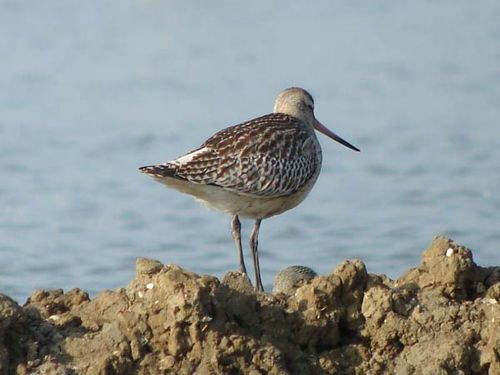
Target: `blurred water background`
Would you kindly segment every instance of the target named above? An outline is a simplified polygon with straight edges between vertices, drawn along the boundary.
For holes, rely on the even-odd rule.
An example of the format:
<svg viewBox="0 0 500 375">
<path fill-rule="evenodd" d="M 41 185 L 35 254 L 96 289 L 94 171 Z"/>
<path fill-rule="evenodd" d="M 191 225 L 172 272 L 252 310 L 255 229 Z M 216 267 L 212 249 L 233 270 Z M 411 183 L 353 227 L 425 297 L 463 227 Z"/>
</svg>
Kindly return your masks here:
<svg viewBox="0 0 500 375">
<path fill-rule="evenodd" d="M 419 262 L 420 253 L 437 233 L 446 235 L 473 249 L 476 263 L 486 266 L 500 263 L 500 1 L 388 1 L 254 2 L 94 1 L 36 1 L 1 0 L 0 13 L 0 290 L 22 302 L 35 288 L 80 287 L 92 293 L 124 285 L 133 277 L 136 257 L 149 257 L 219 277 L 238 266 L 228 216 L 205 209 L 187 196 L 169 190 L 136 170 L 140 166 L 167 161 L 194 148 L 218 129 L 270 112 L 277 92 L 294 84 L 308 89 L 315 98 L 317 119 L 363 150 L 356 154 L 320 135 L 324 161 L 322 174 L 311 194 L 298 208 L 263 222 L 260 236 L 261 266 L 267 289 L 277 271 L 295 263 L 311 266 L 319 273 L 329 273 L 342 259 L 361 258 L 370 271 L 396 277 Z M 244 222 L 245 246 L 250 231 L 252 222 Z"/>
</svg>

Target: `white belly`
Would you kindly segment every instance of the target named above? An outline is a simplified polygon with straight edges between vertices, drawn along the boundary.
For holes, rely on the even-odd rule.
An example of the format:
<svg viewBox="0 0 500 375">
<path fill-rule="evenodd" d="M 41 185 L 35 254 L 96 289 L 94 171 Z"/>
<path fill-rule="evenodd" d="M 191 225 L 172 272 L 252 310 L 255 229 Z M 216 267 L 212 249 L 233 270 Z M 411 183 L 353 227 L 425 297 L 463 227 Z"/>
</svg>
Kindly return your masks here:
<svg viewBox="0 0 500 375">
<path fill-rule="evenodd" d="M 183 193 L 190 195 L 208 207 L 220 211 L 245 218 L 262 219 L 280 214 L 295 207 L 304 200 L 312 188 L 317 179 L 319 173 L 316 173 L 306 185 L 302 189 L 295 193 L 287 196 L 275 197 L 258 197 L 238 194 L 213 185 L 196 184 L 173 178 L 156 178 L 156 180 L 166 185 Z"/>
</svg>

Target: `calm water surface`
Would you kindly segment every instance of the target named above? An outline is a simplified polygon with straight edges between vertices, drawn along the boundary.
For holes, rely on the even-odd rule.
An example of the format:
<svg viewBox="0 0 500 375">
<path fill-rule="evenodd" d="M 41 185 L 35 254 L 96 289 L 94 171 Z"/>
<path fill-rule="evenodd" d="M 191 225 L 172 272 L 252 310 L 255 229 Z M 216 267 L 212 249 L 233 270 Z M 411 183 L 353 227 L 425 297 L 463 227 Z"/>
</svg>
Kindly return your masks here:
<svg viewBox="0 0 500 375">
<path fill-rule="evenodd" d="M 419 262 L 420 253 L 436 234 L 444 234 L 473 249 L 476 262 L 482 265 L 500 265 L 500 3 L 496 1 L 407 1 L 290 3 L 285 1 L 229 2 L 221 4 L 144 1 L 96 2 L 26 2 L 1 0 L 0 11 L 0 290 L 23 302 L 34 288 L 79 287 L 92 292 L 124 285 L 133 277 L 135 257 L 151 257 L 196 271 L 220 276 L 237 266 L 236 252 L 230 233 L 230 218 L 197 205 L 191 198 L 169 190 L 136 171 L 139 166 L 166 161 L 192 149 L 220 128 L 270 112 L 277 92 L 294 84 L 310 90 L 316 99 L 316 117 L 363 150 L 356 154 L 322 136 L 324 168 L 314 190 L 303 204 L 286 214 L 264 221 L 260 233 L 261 267 L 267 289 L 277 271 L 292 264 L 306 264 L 325 274 L 346 258 L 361 258 L 371 271 L 395 277 Z M 253 223 L 243 222 L 246 238 Z"/>
</svg>

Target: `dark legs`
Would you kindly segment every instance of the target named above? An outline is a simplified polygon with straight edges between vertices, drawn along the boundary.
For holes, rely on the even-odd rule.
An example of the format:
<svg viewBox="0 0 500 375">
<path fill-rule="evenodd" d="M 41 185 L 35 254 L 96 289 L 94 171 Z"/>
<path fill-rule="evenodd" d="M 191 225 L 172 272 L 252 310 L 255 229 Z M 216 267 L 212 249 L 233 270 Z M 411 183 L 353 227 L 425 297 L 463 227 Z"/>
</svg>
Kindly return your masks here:
<svg viewBox="0 0 500 375">
<path fill-rule="evenodd" d="M 255 289 L 258 291 L 264 291 L 262 283 L 260 269 L 258 253 L 258 238 L 259 230 L 262 219 L 257 219 L 254 225 L 252 233 L 250 237 L 250 245 L 252 252 L 254 266 L 255 272 Z M 232 235 L 235 241 L 238 252 L 239 259 L 240 263 L 240 271 L 246 275 L 247 275 L 243 254 L 241 240 L 241 224 L 237 215 L 234 215 L 232 219 Z"/>
<path fill-rule="evenodd" d="M 252 253 L 254 265 L 256 281 L 255 286 L 256 291 L 264 291 L 263 285 L 262 285 L 260 269 L 258 253 L 258 237 L 260 226 L 262 219 L 256 219 L 250 238 L 250 246 L 252 250 Z"/>
<path fill-rule="evenodd" d="M 232 234 L 236 244 L 238 252 L 240 264 L 240 272 L 244 273 L 246 275 L 247 273 L 246 268 L 244 263 L 244 259 L 242 250 L 241 237 L 241 224 L 237 215 L 234 215 L 232 221 Z"/>
</svg>

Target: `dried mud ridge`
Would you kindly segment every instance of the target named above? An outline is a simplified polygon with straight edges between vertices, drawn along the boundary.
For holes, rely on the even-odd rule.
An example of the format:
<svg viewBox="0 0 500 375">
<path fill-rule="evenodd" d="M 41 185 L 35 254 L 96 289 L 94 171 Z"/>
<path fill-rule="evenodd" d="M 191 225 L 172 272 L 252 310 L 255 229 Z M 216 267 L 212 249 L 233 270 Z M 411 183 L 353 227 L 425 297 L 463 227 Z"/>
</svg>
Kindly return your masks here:
<svg viewBox="0 0 500 375">
<path fill-rule="evenodd" d="M 60 290 L 36 291 L 22 307 L 7 296 L 0 294 L 0 374 L 324 374 L 500 374 L 500 267 L 479 267 L 473 261 L 471 251 L 444 237 L 436 237 L 428 249 L 423 252 L 421 265 L 394 281 L 384 276 L 368 274 L 363 263 L 357 260 L 343 262 L 328 275 L 320 276 L 306 282 L 289 295 L 256 294 L 246 279 L 237 273 L 228 273 L 222 281 L 210 276 L 200 276 L 173 265 L 165 266 L 155 260 L 141 259 L 137 260 L 137 274 L 128 287 L 114 291 L 104 291 L 92 300 L 78 288 L 65 293 Z"/>
</svg>

